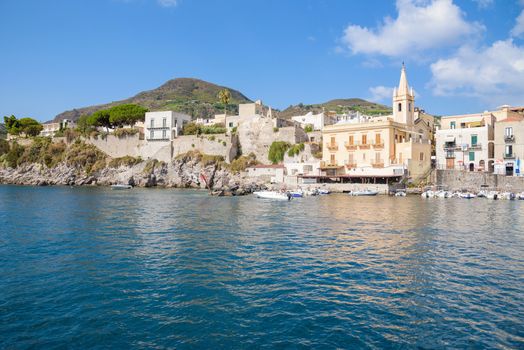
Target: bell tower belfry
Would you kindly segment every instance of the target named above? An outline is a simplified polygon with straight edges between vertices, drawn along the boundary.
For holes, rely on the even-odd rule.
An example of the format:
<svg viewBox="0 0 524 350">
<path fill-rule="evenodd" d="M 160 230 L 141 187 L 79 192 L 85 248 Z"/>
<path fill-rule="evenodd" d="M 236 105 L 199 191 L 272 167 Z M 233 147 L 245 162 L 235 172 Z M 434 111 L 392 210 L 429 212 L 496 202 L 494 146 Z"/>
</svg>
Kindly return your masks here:
<svg viewBox="0 0 524 350">
<path fill-rule="evenodd" d="M 409 88 L 406 73 L 404 62 L 402 65 L 400 80 L 398 88 L 394 88 L 392 103 L 393 101 L 393 116 L 395 122 L 402 123 L 411 126 L 414 122 L 414 93 L 412 88 Z"/>
</svg>

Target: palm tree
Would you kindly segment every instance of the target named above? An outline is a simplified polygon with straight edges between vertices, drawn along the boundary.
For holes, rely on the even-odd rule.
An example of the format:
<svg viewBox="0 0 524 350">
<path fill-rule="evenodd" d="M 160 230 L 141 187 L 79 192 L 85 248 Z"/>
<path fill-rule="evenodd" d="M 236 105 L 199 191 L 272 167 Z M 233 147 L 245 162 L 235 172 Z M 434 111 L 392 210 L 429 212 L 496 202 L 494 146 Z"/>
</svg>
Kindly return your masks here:
<svg viewBox="0 0 524 350">
<path fill-rule="evenodd" d="M 231 94 L 229 90 L 227 89 L 221 89 L 218 94 L 218 98 L 220 101 L 224 106 L 224 123 L 227 131 L 227 106 L 229 103 L 231 99 Z"/>
</svg>

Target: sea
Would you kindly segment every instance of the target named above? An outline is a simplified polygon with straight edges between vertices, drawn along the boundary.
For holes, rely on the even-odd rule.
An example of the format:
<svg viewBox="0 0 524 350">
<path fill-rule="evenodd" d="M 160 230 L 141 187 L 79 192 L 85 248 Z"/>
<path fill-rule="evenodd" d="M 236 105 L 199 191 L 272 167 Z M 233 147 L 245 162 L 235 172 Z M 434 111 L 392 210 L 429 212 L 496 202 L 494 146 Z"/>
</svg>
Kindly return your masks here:
<svg viewBox="0 0 524 350">
<path fill-rule="evenodd" d="M 485 199 L 423 199 L 418 196 L 398 197 L 351 197 L 342 193 L 280 202 L 251 197 L 212 197 L 206 191 L 171 189 L 138 189 L 115 191 L 100 187 L 38 187 L 0 186 L 0 349 L 524 349 L 524 201 L 492 201 Z"/>
</svg>

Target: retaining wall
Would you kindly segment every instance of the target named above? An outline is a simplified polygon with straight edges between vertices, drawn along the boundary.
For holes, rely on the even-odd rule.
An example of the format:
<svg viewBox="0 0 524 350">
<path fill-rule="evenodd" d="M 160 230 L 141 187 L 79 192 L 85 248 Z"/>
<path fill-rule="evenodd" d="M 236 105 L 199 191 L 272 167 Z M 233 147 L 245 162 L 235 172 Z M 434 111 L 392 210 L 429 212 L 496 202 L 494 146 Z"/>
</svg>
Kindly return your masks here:
<svg viewBox="0 0 524 350">
<path fill-rule="evenodd" d="M 432 175 L 431 179 L 433 184 L 444 187 L 450 190 L 455 190 L 466 189 L 474 191 L 478 191 L 484 184 L 491 188 L 497 188 L 501 190 L 508 190 L 520 192 L 524 190 L 524 177 L 508 176 L 482 172 L 473 172 L 454 170 L 435 170 Z"/>
</svg>

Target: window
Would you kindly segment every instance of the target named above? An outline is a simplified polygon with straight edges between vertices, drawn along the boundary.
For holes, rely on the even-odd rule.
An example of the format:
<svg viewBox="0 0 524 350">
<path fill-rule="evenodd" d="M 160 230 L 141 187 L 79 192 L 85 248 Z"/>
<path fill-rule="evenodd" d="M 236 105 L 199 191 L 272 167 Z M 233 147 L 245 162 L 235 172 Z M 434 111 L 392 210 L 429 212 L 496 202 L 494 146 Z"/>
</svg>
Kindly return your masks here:
<svg viewBox="0 0 524 350">
<path fill-rule="evenodd" d="M 366 153 L 363 153 L 362 156 L 362 158 L 365 162 L 366 158 Z"/>
<path fill-rule="evenodd" d="M 331 145 L 334 145 L 335 143 L 335 137 L 331 137 L 330 142 Z"/>
<path fill-rule="evenodd" d="M 402 103 L 398 103 L 398 111 L 401 112 L 402 110 Z"/>
<path fill-rule="evenodd" d="M 165 118 L 163 118 L 163 120 L 162 124 L 164 128 L 167 126 L 167 119 Z"/>
<path fill-rule="evenodd" d="M 313 171 L 313 166 L 311 165 L 304 165 L 303 168 L 304 173 L 309 173 Z"/>
<path fill-rule="evenodd" d="M 472 146 L 476 146 L 477 145 L 477 141 L 478 137 L 477 135 L 471 135 L 471 144 Z"/>
<path fill-rule="evenodd" d="M 450 121 L 450 129 L 455 129 L 456 127 L 456 122 L 452 121 L 451 123 Z"/>
<path fill-rule="evenodd" d="M 466 123 L 461 123 L 461 128 L 466 128 Z"/>
<path fill-rule="evenodd" d="M 162 139 L 167 139 L 167 135 L 166 130 L 162 130 Z"/>
<path fill-rule="evenodd" d="M 475 159 L 475 152 L 469 152 L 469 161 L 474 161 Z"/>
<path fill-rule="evenodd" d="M 229 122 L 229 127 L 232 128 L 234 123 L 233 122 Z"/>
<path fill-rule="evenodd" d="M 354 143 L 354 137 L 355 136 L 351 135 L 350 134 L 348 144 L 351 145 L 355 144 Z"/>
<path fill-rule="evenodd" d="M 177 121 L 179 120 L 175 119 L 174 123 L 174 127 L 177 128 L 177 123 L 178 125 Z"/>
<path fill-rule="evenodd" d="M 408 111 L 411 111 L 411 101 L 409 104 Z"/>
<path fill-rule="evenodd" d="M 512 151 L 512 145 L 506 145 L 505 148 L 505 155 L 510 156 L 511 156 L 513 152 Z"/>
<path fill-rule="evenodd" d="M 349 153 L 349 156 L 348 163 L 353 164 L 354 162 L 354 153 Z"/>
<path fill-rule="evenodd" d="M 381 163 L 381 154 L 380 152 L 376 152 L 375 155 L 375 162 L 377 163 Z"/>
<path fill-rule="evenodd" d="M 366 145 L 367 143 L 367 136 L 368 135 L 364 134 L 362 136 L 362 145 Z"/>
<path fill-rule="evenodd" d="M 154 139 L 154 131 L 152 130 L 150 130 L 150 139 Z"/>
<path fill-rule="evenodd" d="M 507 137 L 511 137 L 513 134 L 513 128 L 511 127 L 506 127 L 505 130 L 505 136 Z"/>
<path fill-rule="evenodd" d="M 376 134 L 375 137 L 375 143 L 377 144 L 381 144 L 381 134 Z"/>
<path fill-rule="evenodd" d="M 154 121 L 153 117 L 150 121 L 150 127 L 153 128 L 154 126 Z"/>
<path fill-rule="evenodd" d="M 424 159 L 424 153 L 422 152 L 420 152 L 419 159 L 421 161 L 425 160 Z"/>
<path fill-rule="evenodd" d="M 336 155 L 332 154 L 330 156 L 330 163 L 331 165 L 336 164 L 336 161 L 335 156 Z"/>
</svg>

